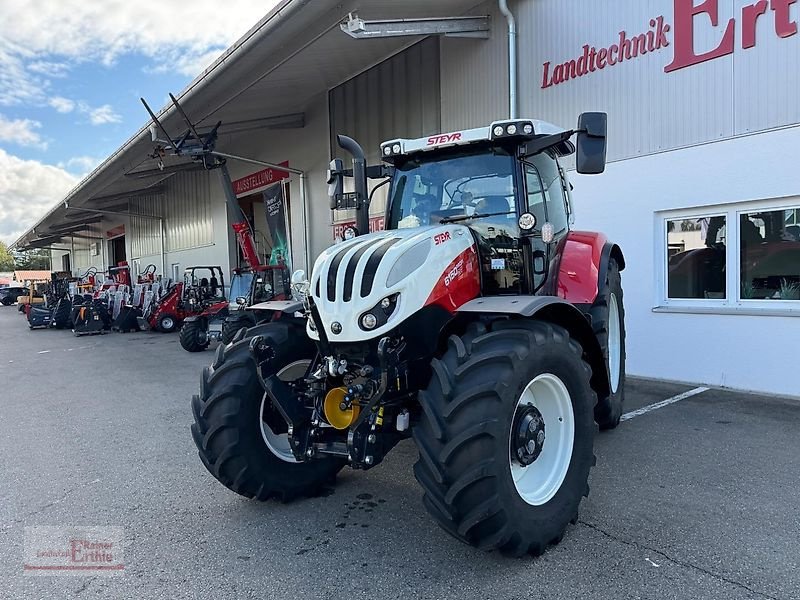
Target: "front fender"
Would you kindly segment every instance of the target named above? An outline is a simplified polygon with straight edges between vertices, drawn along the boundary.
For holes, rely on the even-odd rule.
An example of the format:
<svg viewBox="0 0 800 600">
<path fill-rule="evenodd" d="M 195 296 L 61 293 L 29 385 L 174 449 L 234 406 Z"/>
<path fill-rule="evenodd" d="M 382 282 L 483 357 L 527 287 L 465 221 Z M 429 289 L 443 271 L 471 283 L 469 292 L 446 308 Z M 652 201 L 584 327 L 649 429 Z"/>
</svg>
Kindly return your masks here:
<svg viewBox="0 0 800 600">
<path fill-rule="evenodd" d="M 560 259 L 557 286 L 557 296 L 573 304 L 593 304 L 599 292 L 599 286 L 605 284 L 609 261 L 612 257 L 617 261 L 620 271 L 625 268 L 625 261 L 620 247 L 610 242 L 604 234 L 595 232 L 571 231 L 568 235 Z"/>
<path fill-rule="evenodd" d="M 555 296 L 495 296 L 475 299 L 462 305 L 458 310 L 458 314 L 507 315 L 519 318 L 533 318 L 553 323 L 562 327 L 568 331 L 571 337 L 580 343 L 583 349 L 585 359 L 592 369 L 591 385 L 599 397 L 607 397 L 609 390 L 608 375 L 602 350 L 586 314 L 571 302 Z"/>
</svg>

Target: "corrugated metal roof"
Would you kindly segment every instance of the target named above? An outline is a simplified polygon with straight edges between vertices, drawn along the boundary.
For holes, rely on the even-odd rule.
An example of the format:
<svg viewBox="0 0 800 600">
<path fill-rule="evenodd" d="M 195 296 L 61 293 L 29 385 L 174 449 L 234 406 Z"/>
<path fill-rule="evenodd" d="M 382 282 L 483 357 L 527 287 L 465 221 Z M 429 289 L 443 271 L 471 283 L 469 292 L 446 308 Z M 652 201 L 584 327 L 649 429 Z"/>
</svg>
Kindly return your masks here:
<svg viewBox="0 0 800 600">
<path fill-rule="evenodd" d="M 51 280 L 51 272 L 47 270 L 18 270 L 14 272 L 14 280 L 18 282 L 32 281 Z"/>
<path fill-rule="evenodd" d="M 420 38 L 394 38 L 367 40 L 354 40 L 339 30 L 339 24 L 351 11 L 366 19 L 412 18 L 461 15 L 475 5 L 475 0 L 403 0 L 283 0 L 248 32 L 193 81 L 178 97 L 188 114 L 201 125 L 211 125 L 218 120 L 232 122 L 295 113 L 302 110 L 316 96 L 415 42 Z M 65 199 L 73 207 L 92 204 L 92 198 L 139 191 L 160 183 L 172 175 L 168 169 L 181 166 L 181 160 L 165 161 L 167 169 L 159 171 L 154 160 L 147 157 L 153 150 L 147 121 L 135 134 L 73 189 Z M 67 211 L 62 201 L 11 246 L 23 249 L 39 238 L 52 236 L 51 225 L 80 221 L 77 211 Z M 184 128 L 173 108 L 167 107 L 158 114 L 168 130 L 177 132 Z M 224 150 L 225 136 L 221 135 L 219 147 Z M 146 170 L 147 175 L 130 176 Z"/>
</svg>

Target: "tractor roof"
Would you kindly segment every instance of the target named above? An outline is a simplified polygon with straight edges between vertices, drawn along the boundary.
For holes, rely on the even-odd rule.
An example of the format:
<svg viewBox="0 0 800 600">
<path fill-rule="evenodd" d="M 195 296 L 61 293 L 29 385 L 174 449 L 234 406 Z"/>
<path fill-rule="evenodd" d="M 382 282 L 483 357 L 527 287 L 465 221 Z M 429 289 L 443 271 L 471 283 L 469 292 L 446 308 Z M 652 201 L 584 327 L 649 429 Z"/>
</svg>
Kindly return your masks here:
<svg viewBox="0 0 800 600">
<path fill-rule="evenodd" d="M 489 126 L 438 134 L 414 139 L 398 138 L 381 143 L 381 155 L 384 160 L 391 161 L 401 156 L 452 147 L 466 146 L 493 141 L 501 142 L 514 140 L 520 143 L 543 136 L 561 133 L 566 130 L 548 122 L 532 119 L 510 119 L 491 122 Z M 575 151 L 570 141 L 555 147 L 559 155 L 568 155 Z"/>
</svg>

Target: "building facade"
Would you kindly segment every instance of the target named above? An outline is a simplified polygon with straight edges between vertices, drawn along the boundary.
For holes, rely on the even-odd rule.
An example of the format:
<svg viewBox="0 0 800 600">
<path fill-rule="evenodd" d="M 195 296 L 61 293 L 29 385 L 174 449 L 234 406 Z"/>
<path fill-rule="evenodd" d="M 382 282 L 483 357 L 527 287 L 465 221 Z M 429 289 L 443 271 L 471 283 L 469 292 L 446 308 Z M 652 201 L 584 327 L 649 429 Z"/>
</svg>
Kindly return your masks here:
<svg viewBox="0 0 800 600">
<path fill-rule="evenodd" d="M 787 353 L 800 334 L 800 178 L 796 165 L 800 138 L 800 4 L 792 0 L 622 0 L 618 2 L 520 0 L 509 3 L 516 19 L 520 116 L 539 118 L 570 129 L 582 111 L 606 111 L 609 116 L 609 163 L 603 176 L 571 176 L 577 228 L 603 231 L 624 250 L 627 266 L 624 275 L 629 374 L 798 396 Z M 288 34 L 313 22 L 319 28 L 278 61 L 245 70 L 223 62 L 195 105 L 212 105 L 216 84 L 240 82 L 289 113 L 293 106 L 303 119 L 286 127 L 265 127 L 222 133 L 217 146 L 232 154 L 299 169 L 302 177 L 231 159 L 229 166 L 240 187 L 243 209 L 256 227 L 265 260 L 274 253 L 276 240 L 264 217 L 263 190 L 283 185 L 289 237 L 286 250 L 293 268 L 304 268 L 340 234 L 354 215 L 329 209 L 325 180 L 329 160 L 340 155 L 334 136 L 340 132 L 358 138 L 375 163 L 380 141 L 396 137 L 415 137 L 479 126 L 509 116 L 508 23 L 494 2 L 320 2 L 312 9 L 305 3 L 286 0 L 273 13 L 287 12 L 279 26 Z M 116 263 L 121 256 L 139 268 L 153 262 L 167 278 L 194 264 L 238 265 L 238 253 L 217 176 L 202 170 L 185 170 L 127 198 L 119 215 L 97 213 L 94 234 L 61 239 L 53 261 L 74 271 Z M 429 36 L 381 39 L 352 39 L 337 26 L 352 12 L 365 19 L 475 15 L 491 17 L 488 37 Z M 228 119 L 245 121 L 278 114 L 235 100 L 227 105 Z M 383 227 L 386 188 L 374 193 L 370 227 Z"/>
</svg>

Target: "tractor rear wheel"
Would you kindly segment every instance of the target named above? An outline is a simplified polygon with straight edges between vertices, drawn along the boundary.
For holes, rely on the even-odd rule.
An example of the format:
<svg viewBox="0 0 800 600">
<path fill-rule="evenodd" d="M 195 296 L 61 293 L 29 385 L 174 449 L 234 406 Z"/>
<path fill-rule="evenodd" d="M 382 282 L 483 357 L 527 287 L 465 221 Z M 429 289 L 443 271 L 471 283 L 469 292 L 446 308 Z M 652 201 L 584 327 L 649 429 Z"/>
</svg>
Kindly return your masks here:
<svg viewBox="0 0 800 600">
<path fill-rule="evenodd" d="M 203 320 L 194 320 L 192 321 L 185 321 L 180 332 L 180 343 L 183 348 L 189 352 L 199 352 L 203 351 L 208 347 L 209 343 L 207 332 L 207 326 Z"/>
<path fill-rule="evenodd" d="M 623 411 L 625 379 L 625 329 L 623 297 L 619 267 L 615 259 L 610 259 L 605 284 L 591 308 L 592 326 L 603 353 L 608 375 L 610 393 L 607 397 L 599 399 L 595 412 L 595 419 L 602 430 L 613 429 L 618 425 Z"/>
<path fill-rule="evenodd" d="M 299 496 L 314 496 L 330 484 L 346 462 L 341 459 L 323 458 L 297 463 L 288 441 L 286 423 L 271 406 L 258 380 L 255 363 L 249 351 L 250 340 L 258 334 L 273 348 L 274 356 L 263 368 L 264 378 L 276 374 L 285 381 L 290 382 L 303 377 L 316 352 L 314 345 L 306 336 L 299 336 L 288 324 L 268 323 L 250 329 L 230 345 L 218 347 L 214 363 L 203 371 L 200 393 L 192 398 L 193 423 L 191 432 L 203 464 L 216 479 L 233 491 L 249 498 L 264 500 L 274 496 L 285 502 Z"/>
<path fill-rule="evenodd" d="M 427 388 L 418 395 L 424 412 L 413 433 L 420 457 L 413 470 L 424 491 L 423 504 L 438 523 L 455 538 L 485 550 L 497 550 L 508 555 L 541 554 L 548 545 L 560 542 L 569 523 L 576 522 L 579 504 L 588 493 L 588 474 L 594 463 L 593 440 L 596 427 L 593 416 L 596 397 L 590 385 L 591 369 L 582 359 L 582 348 L 564 329 L 545 321 L 496 321 L 489 330 L 481 324 L 472 324 L 463 337 L 451 336 L 446 354 L 432 362 L 433 375 Z"/>
<path fill-rule="evenodd" d="M 71 320 L 72 304 L 70 300 L 62 297 L 58 302 L 54 311 L 52 321 L 55 328 L 60 329 L 71 328 L 72 324 Z"/>
</svg>

